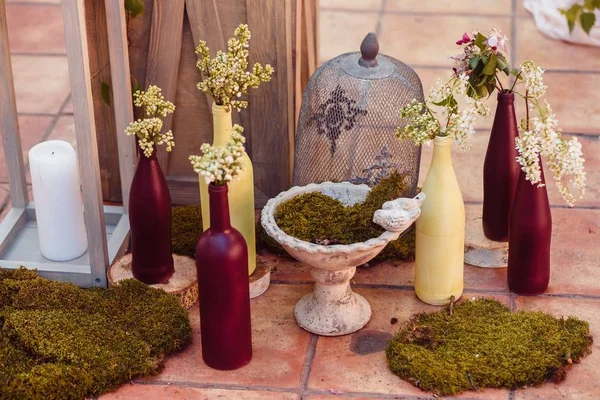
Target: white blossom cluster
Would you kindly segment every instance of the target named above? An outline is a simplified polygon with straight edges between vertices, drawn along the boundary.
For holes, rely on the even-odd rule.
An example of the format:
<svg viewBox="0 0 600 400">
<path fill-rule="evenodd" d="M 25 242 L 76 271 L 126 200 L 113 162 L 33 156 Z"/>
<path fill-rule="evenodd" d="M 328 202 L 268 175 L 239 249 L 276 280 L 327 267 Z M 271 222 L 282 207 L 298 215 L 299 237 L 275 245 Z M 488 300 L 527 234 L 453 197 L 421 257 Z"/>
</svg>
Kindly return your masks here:
<svg viewBox="0 0 600 400">
<path fill-rule="evenodd" d="M 475 133 L 475 128 L 478 118 L 487 116 L 490 110 L 487 104 L 481 99 L 474 99 L 467 96 L 466 101 L 468 106 L 456 113 L 450 114 L 448 126 L 446 130 L 446 134 L 451 137 L 461 150 L 469 150 L 471 147 L 470 140 Z"/>
<path fill-rule="evenodd" d="M 201 146 L 202 156 L 191 155 L 189 159 L 194 169 L 194 171 L 202 176 L 207 184 L 224 185 L 231 181 L 243 170 L 242 157 L 246 154 L 244 146 L 245 138 L 242 134 L 243 128 L 235 123 L 231 136 L 231 140 L 227 143 L 225 147 L 215 147 L 205 143 Z"/>
<path fill-rule="evenodd" d="M 154 151 L 154 145 L 166 144 L 166 149 L 169 153 L 175 145 L 172 130 L 162 133 L 163 121 L 160 117 L 164 117 L 174 112 L 175 108 L 174 104 L 165 100 L 160 88 L 155 85 L 151 85 L 146 91 L 137 90 L 134 94 L 134 105 L 142 108 L 142 115 L 138 120 L 131 122 L 125 130 L 126 135 L 136 135 L 138 144 L 147 158 L 151 157 Z"/>
<path fill-rule="evenodd" d="M 466 96 L 469 85 L 468 76 L 462 73 L 452 77 L 448 82 L 444 83 L 440 80 L 430 89 L 428 98 L 425 103 L 414 100 L 400 110 L 401 117 L 408 120 L 403 127 L 397 127 L 396 136 L 401 139 L 409 139 L 419 145 L 430 142 L 435 136 L 449 136 L 458 144 L 461 149 L 466 150 L 470 147 L 470 139 L 475 132 L 475 126 L 478 118 L 486 116 L 490 111 L 483 99 L 476 99 Z M 461 110 L 456 100 L 458 96 L 464 97 L 467 106 Z M 433 107 L 441 107 L 440 120 L 436 117 Z"/>
<path fill-rule="evenodd" d="M 234 33 L 235 37 L 228 40 L 228 48 L 227 53 L 219 50 L 214 58 L 210 58 L 210 51 L 205 41 L 200 41 L 195 53 L 200 57 L 196 64 L 204 79 L 197 84 L 198 89 L 212 97 L 216 104 L 224 106 L 230 106 L 239 110 L 247 107 L 247 101 L 237 99 L 247 93 L 249 88 L 257 88 L 261 82 L 269 82 L 274 69 L 268 63 L 264 67 L 257 63 L 252 66 L 252 70 L 248 71 L 248 43 L 252 35 L 247 24 L 239 24 Z"/>
<path fill-rule="evenodd" d="M 576 200 L 571 187 L 578 191 L 580 199 L 585 194 L 586 182 L 586 175 L 584 169 L 584 161 L 581 144 L 574 136 L 569 142 L 561 137 L 561 132 L 556 116 L 546 101 L 544 106 L 537 105 L 533 108 L 540 114 L 530 119 L 529 124 L 532 129 L 522 131 L 516 141 L 516 147 L 519 153 L 517 160 L 526 174 L 526 179 L 540 187 L 544 185 L 541 178 L 541 168 L 540 161 L 542 155 L 547 160 L 548 166 L 553 173 L 556 184 L 562 197 L 569 206 L 573 206 Z"/>
<path fill-rule="evenodd" d="M 537 66 L 531 61 L 526 61 L 521 64 L 520 68 L 520 72 L 521 76 L 525 81 L 525 85 L 527 89 L 528 95 L 536 99 L 540 98 L 546 91 L 547 87 L 544 83 L 542 77 L 544 70 Z"/>
</svg>

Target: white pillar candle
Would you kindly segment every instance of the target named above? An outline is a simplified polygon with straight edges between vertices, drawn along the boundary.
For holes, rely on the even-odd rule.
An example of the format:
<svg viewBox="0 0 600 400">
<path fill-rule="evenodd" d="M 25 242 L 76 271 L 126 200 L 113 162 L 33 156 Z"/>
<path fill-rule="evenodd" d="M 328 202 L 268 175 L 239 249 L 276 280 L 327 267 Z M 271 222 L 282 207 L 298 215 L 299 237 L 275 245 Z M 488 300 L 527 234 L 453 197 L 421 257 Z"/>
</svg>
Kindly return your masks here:
<svg viewBox="0 0 600 400">
<path fill-rule="evenodd" d="M 84 220 L 82 198 L 76 153 L 71 144 L 65 141 L 55 140 L 50 140 L 35 145 L 29 152 L 29 159 L 40 249 L 42 256 L 53 261 L 65 261 L 77 258 L 85 253 L 88 246 Z"/>
</svg>

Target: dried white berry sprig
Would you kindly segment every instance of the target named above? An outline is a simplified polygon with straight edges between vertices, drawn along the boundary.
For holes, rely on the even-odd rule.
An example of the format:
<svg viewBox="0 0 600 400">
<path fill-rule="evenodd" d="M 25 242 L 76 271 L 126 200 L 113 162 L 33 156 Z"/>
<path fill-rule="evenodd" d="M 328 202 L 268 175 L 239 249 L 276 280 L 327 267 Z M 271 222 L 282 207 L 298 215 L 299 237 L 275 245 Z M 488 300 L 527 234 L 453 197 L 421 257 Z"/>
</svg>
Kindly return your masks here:
<svg viewBox="0 0 600 400">
<path fill-rule="evenodd" d="M 586 174 L 584 170 L 584 161 L 581 144 L 576 137 L 566 140 L 562 136 L 556 115 L 552 110 L 548 102 L 540 99 L 544 94 L 547 88 L 543 81 L 543 70 L 529 60 L 521 64 L 519 71 L 525 83 L 525 94 L 521 96 L 525 98 L 527 116 L 521 123 L 521 131 L 516 141 L 516 147 L 519 153 L 517 159 L 526 175 L 526 179 L 539 187 L 544 185 L 541 178 L 541 155 L 545 158 L 549 168 L 553 173 L 556 184 L 562 197 L 569 206 L 573 206 L 577 197 L 583 197 L 586 189 Z"/>
<path fill-rule="evenodd" d="M 243 169 L 242 158 L 246 153 L 244 146 L 245 138 L 242 134 L 243 128 L 235 123 L 231 136 L 231 140 L 223 147 L 215 147 L 205 143 L 201 146 L 202 156 L 193 155 L 189 157 L 191 163 L 195 172 L 201 175 L 207 184 L 224 185 L 233 180 Z"/>
<path fill-rule="evenodd" d="M 228 40 L 228 49 L 226 53 L 219 50 L 214 58 L 210 58 L 210 51 L 206 42 L 201 40 L 195 51 L 199 58 L 196 64 L 201 73 L 203 80 L 198 83 L 197 88 L 212 97 L 217 105 L 230 106 L 237 109 L 246 108 L 248 104 L 246 100 L 238 100 L 242 95 L 247 93 L 249 88 L 257 88 L 261 82 L 269 82 L 274 71 L 270 64 L 263 66 L 257 63 L 253 65 L 251 71 L 248 71 L 249 41 L 252 36 L 247 24 L 239 24 L 234 33 L 235 37 Z"/>
<path fill-rule="evenodd" d="M 418 145 L 430 142 L 436 136 L 449 137 L 457 143 L 461 149 L 466 150 L 470 148 L 470 138 L 475 134 L 475 126 L 478 119 L 485 116 L 490 112 L 483 98 L 472 97 L 466 96 L 471 86 L 466 72 L 453 76 L 445 83 L 438 79 L 436 86 L 432 87 L 428 97 L 425 102 L 413 101 L 400 109 L 401 117 L 407 120 L 405 125 L 397 128 L 396 136 L 401 139 L 408 139 L 413 141 Z M 461 109 L 457 101 L 460 97 L 464 98 L 466 106 Z"/>
<path fill-rule="evenodd" d="M 161 119 L 174 112 L 175 108 L 174 104 L 165 100 L 160 88 L 155 85 L 150 85 L 146 91 L 137 90 L 134 94 L 134 105 L 138 107 L 142 108 L 142 115 L 138 120 L 131 122 L 129 126 L 124 130 L 127 135 L 135 135 L 138 139 L 138 144 L 147 158 L 151 157 L 154 151 L 154 146 L 166 144 L 166 151 L 170 152 L 175 145 L 172 130 L 162 133 L 163 120 Z"/>
</svg>

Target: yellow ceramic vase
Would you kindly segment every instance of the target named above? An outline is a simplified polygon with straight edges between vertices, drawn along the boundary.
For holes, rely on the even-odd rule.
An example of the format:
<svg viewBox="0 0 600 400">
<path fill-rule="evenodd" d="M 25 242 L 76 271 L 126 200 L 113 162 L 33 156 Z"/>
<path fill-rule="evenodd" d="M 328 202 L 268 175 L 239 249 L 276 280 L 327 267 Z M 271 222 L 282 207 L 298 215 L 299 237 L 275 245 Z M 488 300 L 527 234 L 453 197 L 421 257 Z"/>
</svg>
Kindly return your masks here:
<svg viewBox="0 0 600 400">
<path fill-rule="evenodd" d="M 253 273 L 256 267 L 255 221 L 253 168 L 249 155 L 244 155 L 242 160 L 243 170 L 238 177 L 228 184 L 230 217 L 232 226 L 241 232 L 246 241 L 248 249 L 248 260 L 249 276 Z M 212 110 L 214 135 L 213 146 L 224 147 L 231 137 L 232 127 L 231 107 L 220 106 L 213 103 Z M 200 193 L 203 229 L 207 230 L 210 226 L 210 215 L 208 186 L 200 176 Z"/>
<path fill-rule="evenodd" d="M 416 249 L 415 290 L 417 295 L 423 302 L 434 305 L 440 305 L 447 304 L 453 295 L 457 299 L 462 295 L 463 289 L 465 213 L 462 195 L 453 169 L 451 157 L 451 139 L 447 137 L 440 137 L 436 136 L 434 140 L 434 150 L 431 165 L 422 189 L 426 196 L 425 200 L 421 208 L 421 214 L 416 223 Z"/>
</svg>

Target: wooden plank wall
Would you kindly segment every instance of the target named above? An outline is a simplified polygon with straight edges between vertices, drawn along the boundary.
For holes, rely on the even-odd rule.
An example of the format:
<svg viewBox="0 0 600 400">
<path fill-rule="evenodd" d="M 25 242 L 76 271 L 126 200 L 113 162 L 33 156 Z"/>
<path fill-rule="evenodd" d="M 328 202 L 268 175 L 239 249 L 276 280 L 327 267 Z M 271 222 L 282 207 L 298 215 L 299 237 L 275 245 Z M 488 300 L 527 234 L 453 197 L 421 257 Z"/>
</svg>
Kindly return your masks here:
<svg viewBox="0 0 600 400">
<path fill-rule="evenodd" d="M 99 134 L 97 136 L 97 143 L 99 151 L 99 159 L 102 194 L 104 200 L 115 202 L 122 202 L 118 157 L 117 136 L 113 105 L 109 106 L 104 103 L 100 94 L 102 81 L 111 86 L 111 76 L 105 4 L 105 0 L 85 0 L 85 19 L 89 53 L 89 62 L 92 88 L 96 130 Z"/>
<path fill-rule="evenodd" d="M 129 20 L 128 32 L 131 75 L 144 86 L 154 83 L 162 87 L 166 98 L 175 102 L 176 110 L 168 124 L 173 128 L 176 145 L 172 153 L 163 155 L 161 161 L 165 169 L 173 203 L 197 203 L 199 199 L 197 175 L 193 173 L 187 157 L 191 154 L 197 154 L 202 143 L 212 141 L 212 116 L 210 110 L 213 101 L 196 88 L 201 75 L 195 66 L 197 59 L 194 50 L 200 39 L 206 40 L 213 54 L 219 49 L 226 49 L 227 41 L 239 23 L 248 23 L 252 32 L 250 47 L 250 63 L 271 64 L 275 70 L 272 81 L 250 91 L 248 109 L 233 113 L 234 122 L 244 126 L 249 154 L 253 161 L 255 176 L 255 194 L 257 206 L 262 206 L 270 198 L 289 187 L 291 182 L 294 136 L 298 103 L 297 89 L 303 90 L 310 74 L 316 66 L 316 0 L 176 0 L 168 3 L 161 0 L 145 0 L 145 14 Z M 296 30 L 297 12 L 301 12 L 302 26 L 300 42 Z M 300 52 L 304 54 L 300 64 L 295 57 Z M 302 13 L 304 7 L 313 7 L 308 13 Z M 300 75 L 302 83 L 296 84 Z M 304 69 L 298 75 L 297 68 Z M 308 26 L 311 32 L 305 32 Z"/>
</svg>

